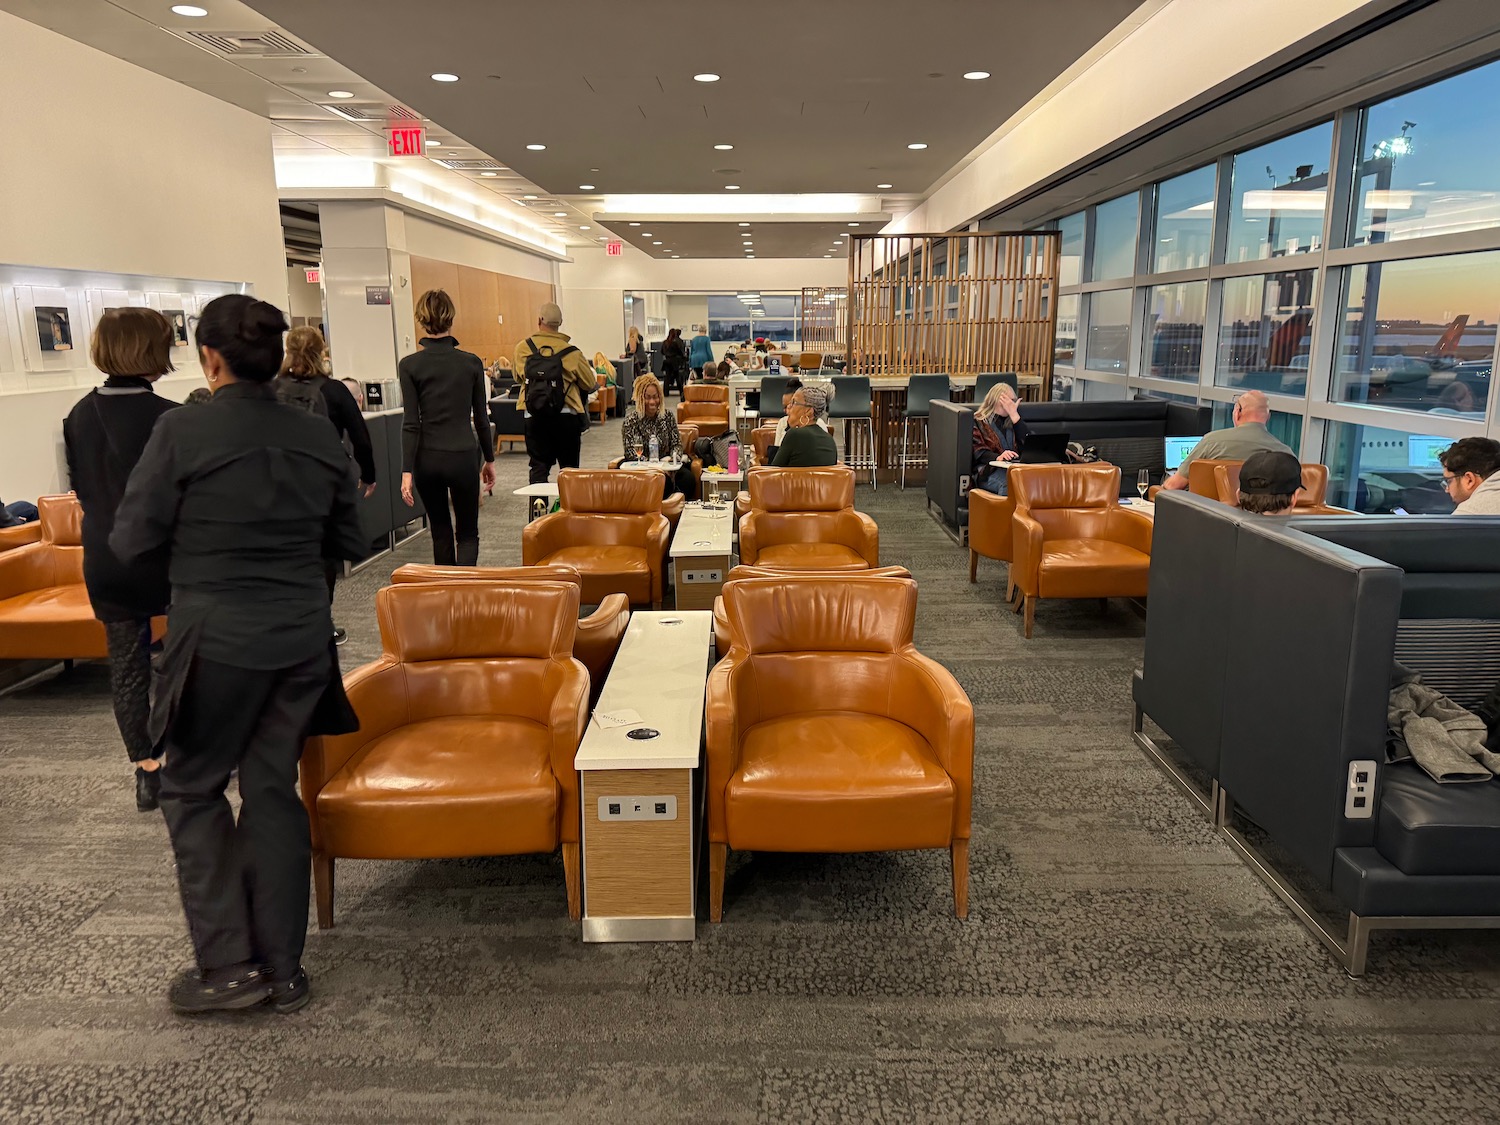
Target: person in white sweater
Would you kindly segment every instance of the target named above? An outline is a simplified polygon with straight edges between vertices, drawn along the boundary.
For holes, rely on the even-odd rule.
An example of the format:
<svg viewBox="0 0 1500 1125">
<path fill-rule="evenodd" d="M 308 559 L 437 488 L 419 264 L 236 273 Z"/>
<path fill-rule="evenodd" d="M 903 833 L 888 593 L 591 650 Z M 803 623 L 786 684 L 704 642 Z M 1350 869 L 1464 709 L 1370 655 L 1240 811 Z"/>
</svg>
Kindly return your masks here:
<svg viewBox="0 0 1500 1125">
<path fill-rule="evenodd" d="M 1454 515 L 1500 515 L 1500 442 L 1489 438 L 1472 437 L 1459 440 L 1439 456 L 1443 469 L 1443 483 L 1448 494 L 1456 503 Z"/>
</svg>

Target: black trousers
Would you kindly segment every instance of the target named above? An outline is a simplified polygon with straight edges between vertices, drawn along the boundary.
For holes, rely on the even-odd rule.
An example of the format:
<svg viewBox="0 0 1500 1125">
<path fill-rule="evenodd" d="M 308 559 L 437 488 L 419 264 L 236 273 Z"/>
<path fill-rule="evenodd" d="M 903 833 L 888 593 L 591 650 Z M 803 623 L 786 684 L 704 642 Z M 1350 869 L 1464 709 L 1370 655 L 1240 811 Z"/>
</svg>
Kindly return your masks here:
<svg viewBox="0 0 1500 1125">
<path fill-rule="evenodd" d="M 300 963 L 307 926 L 311 852 L 309 822 L 296 788 L 298 763 L 314 710 L 332 675 L 332 658 L 324 651 L 306 662 L 281 670 L 249 670 L 195 657 L 168 735 L 160 799 L 176 859 L 181 895 L 199 967 L 205 972 L 247 964 L 270 965 L 280 978 L 291 974 Z M 237 822 L 225 794 L 231 771 L 237 768 L 241 805 Z"/>
<path fill-rule="evenodd" d="M 157 756 L 149 731 L 151 666 L 150 661 L 150 619 L 138 619 L 104 623 L 108 649 L 113 710 L 130 761 L 137 762 Z"/>
<path fill-rule="evenodd" d="M 526 447 L 529 459 L 529 484 L 547 482 L 553 462 L 561 469 L 579 467 L 582 434 L 589 424 L 587 414 L 534 414 L 525 419 Z"/>
<path fill-rule="evenodd" d="M 426 509 L 432 538 L 434 562 L 438 565 L 477 566 L 479 545 L 478 520 L 480 492 L 480 470 L 474 449 L 462 451 L 419 450 L 414 466 L 413 483 Z"/>
</svg>

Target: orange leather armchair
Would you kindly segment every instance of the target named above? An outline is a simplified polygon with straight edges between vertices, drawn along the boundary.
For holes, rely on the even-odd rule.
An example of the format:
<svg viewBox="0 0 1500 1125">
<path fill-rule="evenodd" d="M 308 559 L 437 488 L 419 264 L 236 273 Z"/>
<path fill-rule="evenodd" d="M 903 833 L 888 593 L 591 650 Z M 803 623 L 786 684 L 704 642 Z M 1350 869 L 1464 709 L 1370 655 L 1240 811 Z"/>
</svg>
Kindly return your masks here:
<svg viewBox="0 0 1500 1125">
<path fill-rule="evenodd" d="M 40 541 L 41 535 L 40 521 L 38 520 L 5 528 L 0 528 L 0 554 L 8 551 Z"/>
<path fill-rule="evenodd" d="M 981 556 L 1007 563 L 1006 602 L 1010 603 L 1014 594 L 1014 578 L 1010 572 L 1013 559 L 1013 519 L 1016 501 L 1011 495 L 1000 496 L 980 488 L 971 488 L 968 493 L 969 511 L 968 537 L 969 555 L 969 582 L 974 583 L 977 579 L 977 562 Z"/>
<path fill-rule="evenodd" d="M 707 809 L 710 858 L 710 918 L 721 921 L 727 850 L 849 853 L 947 847 L 951 857 L 955 914 L 967 917 L 967 857 L 973 772 L 973 709 L 967 696 L 947 669 L 918 653 L 911 643 L 918 587 L 910 580 L 856 576 L 742 579 L 723 588 L 729 615 L 740 631 L 736 644 L 711 673 L 706 687 Z"/>
<path fill-rule="evenodd" d="M 769 567 L 739 565 L 732 568 L 726 575 L 725 582 L 750 578 L 767 577 L 796 578 L 805 577 L 834 576 L 848 572 L 834 571 L 809 571 L 787 570 Z M 716 650 L 721 656 L 728 653 L 734 642 L 735 633 L 722 594 L 714 601 L 713 614 Z M 908 569 L 900 566 L 885 566 L 857 572 L 859 578 L 888 577 L 908 579 L 912 577 Z"/>
<path fill-rule="evenodd" d="M 70 494 L 39 498 L 38 541 L 0 553 L 0 659 L 19 660 L 103 659 L 109 654 L 104 626 L 95 618 L 83 578 L 83 549 L 81 545 L 82 508 L 76 497 Z M 165 632 L 166 620 L 163 616 L 152 621 L 152 638 L 159 639 Z"/>
<path fill-rule="evenodd" d="M 472 582 L 399 584 L 378 591 L 376 602 L 384 656 L 345 677 L 346 690 L 362 726 L 353 734 L 309 739 L 300 763 L 301 792 L 311 823 L 318 922 L 322 929 L 333 926 L 334 871 L 336 858 L 408 860 L 554 852 L 561 845 L 570 918 L 580 917 L 578 781 L 573 762 L 588 716 L 588 673 L 571 655 L 579 607 L 579 588 L 571 582 L 538 582 L 508 586 Z"/>
<path fill-rule="evenodd" d="M 1293 515 L 1338 515 L 1357 514 L 1350 510 L 1328 505 L 1326 501 L 1328 470 L 1326 465 L 1319 463 L 1302 463 L 1303 492 L 1295 500 Z M 1212 463 L 1214 480 L 1214 498 L 1231 506 L 1237 506 L 1239 494 L 1239 477 L 1243 461 L 1216 461 Z M 1190 468 L 1190 486 L 1192 479 L 1195 463 Z"/>
<path fill-rule="evenodd" d="M 691 383 L 684 387 L 679 405 L 683 403 L 716 403 L 722 405 L 724 414 L 728 412 L 729 394 L 728 385 L 699 383 Z"/>
<path fill-rule="evenodd" d="M 522 560 L 525 565 L 565 565 L 577 570 L 582 580 L 582 601 L 598 605 L 611 593 L 624 593 L 633 605 L 648 604 L 659 609 L 663 598 L 664 566 L 670 535 L 669 521 L 662 513 L 662 483 L 660 474 L 649 472 L 567 469 L 557 475 L 561 510 L 526 524 L 522 536 Z"/>
<path fill-rule="evenodd" d="M 747 475 L 751 505 L 740 525 L 740 557 L 743 564 L 802 570 L 862 570 L 879 565 L 879 534 L 874 519 L 854 509 L 854 470 L 842 465 L 810 468 L 758 468 Z"/>
<path fill-rule="evenodd" d="M 729 429 L 728 399 L 723 402 L 689 400 L 679 402 L 676 412 L 679 426 L 690 423 L 694 425 L 706 436 L 722 434 Z M 685 393 L 693 388 L 684 388 Z"/>
<path fill-rule="evenodd" d="M 617 398 L 617 387 L 607 386 L 607 376 L 596 373 L 596 380 L 597 390 L 588 403 L 588 412 L 598 414 L 598 421 L 602 424 L 607 418 L 608 412 L 614 408 Z"/>
<path fill-rule="evenodd" d="M 572 651 L 573 656 L 582 663 L 589 673 L 591 707 L 597 700 L 629 623 L 630 615 L 629 600 L 622 594 L 609 594 L 600 602 L 594 612 L 578 621 Z M 392 584 L 441 583 L 476 581 L 493 583 L 503 586 L 542 581 L 571 583 L 582 590 L 582 580 L 575 568 L 564 566 L 511 567 L 472 567 L 405 564 L 390 575 Z"/>
<path fill-rule="evenodd" d="M 1012 575 L 1023 599 L 1016 612 L 1025 612 L 1025 637 L 1032 635 L 1036 601 L 1041 598 L 1146 597 L 1153 525 L 1150 517 L 1118 505 L 1120 470 L 1116 465 L 1090 464 L 1086 465 L 1030 465 L 1010 470 L 1009 490 L 1015 501 Z"/>
</svg>

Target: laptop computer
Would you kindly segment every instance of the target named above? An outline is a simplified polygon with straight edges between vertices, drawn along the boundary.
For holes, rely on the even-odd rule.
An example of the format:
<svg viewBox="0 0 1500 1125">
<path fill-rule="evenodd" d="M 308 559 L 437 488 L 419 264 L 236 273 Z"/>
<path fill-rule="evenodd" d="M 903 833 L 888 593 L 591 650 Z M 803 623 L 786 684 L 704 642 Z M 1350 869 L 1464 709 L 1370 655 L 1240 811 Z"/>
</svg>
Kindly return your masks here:
<svg viewBox="0 0 1500 1125">
<path fill-rule="evenodd" d="M 1036 464 L 1063 463 L 1067 461 L 1067 448 L 1070 435 L 1066 433 L 1054 434 L 1040 434 L 1033 432 L 1028 435 L 1019 452 L 1019 464 Z"/>
<path fill-rule="evenodd" d="M 1163 465 L 1170 472 L 1180 467 L 1183 461 L 1201 439 L 1197 437 L 1173 437 L 1164 437 L 1164 456 Z"/>
</svg>

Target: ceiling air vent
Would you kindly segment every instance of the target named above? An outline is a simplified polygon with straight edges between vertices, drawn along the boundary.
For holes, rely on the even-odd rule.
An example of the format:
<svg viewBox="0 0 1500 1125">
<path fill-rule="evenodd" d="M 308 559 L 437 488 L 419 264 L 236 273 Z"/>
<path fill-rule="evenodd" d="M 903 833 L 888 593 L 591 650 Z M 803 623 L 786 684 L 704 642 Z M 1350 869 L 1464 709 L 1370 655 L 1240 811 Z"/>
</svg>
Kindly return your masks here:
<svg viewBox="0 0 1500 1125">
<path fill-rule="evenodd" d="M 301 58 L 315 56 L 316 52 L 279 29 L 268 29 L 260 32 L 187 31 L 176 33 L 186 40 L 222 56 L 238 58 Z"/>
<path fill-rule="evenodd" d="M 323 104 L 322 108 L 346 120 L 363 123 L 368 122 L 383 122 L 386 114 L 352 105 Z"/>
<path fill-rule="evenodd" d="M 388 108 L 388 116 L 393 119 L 417 121 L 421 121 L 421 115 L 401 105 L 393 105 Z"/>
<path fill-rule="evenodd" d="M 452 170 L 469 171 L 497 171 L 506 170 L 504 165 L 492 159 L 444 159 L 434 159 L 435 163 Z"/>
</svg>

